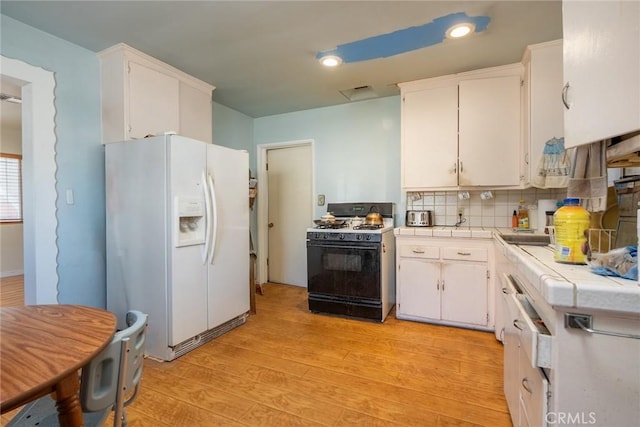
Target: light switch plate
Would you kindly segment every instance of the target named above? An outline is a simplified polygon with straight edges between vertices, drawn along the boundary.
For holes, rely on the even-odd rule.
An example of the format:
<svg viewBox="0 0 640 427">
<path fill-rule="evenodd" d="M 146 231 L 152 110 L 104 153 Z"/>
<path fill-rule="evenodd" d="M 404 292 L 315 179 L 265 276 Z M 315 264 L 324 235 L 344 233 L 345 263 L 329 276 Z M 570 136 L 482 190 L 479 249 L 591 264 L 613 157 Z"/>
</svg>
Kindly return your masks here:
<svg viewBox="0 0 640 427">
<path fill-rule="evenodd" d="M 325 195 L 323 194 L 319 194 L 317 197 L 317 205 L 320 206 L 324 206 L 325 204 Z"/>
</svg>

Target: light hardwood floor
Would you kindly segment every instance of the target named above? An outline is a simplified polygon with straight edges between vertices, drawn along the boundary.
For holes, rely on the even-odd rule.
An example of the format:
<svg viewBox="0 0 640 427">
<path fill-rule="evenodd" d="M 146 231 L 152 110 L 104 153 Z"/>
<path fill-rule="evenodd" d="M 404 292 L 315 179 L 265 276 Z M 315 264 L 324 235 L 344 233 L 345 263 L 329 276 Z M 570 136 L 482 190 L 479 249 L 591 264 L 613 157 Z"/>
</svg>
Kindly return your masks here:
<svg viewBox="0 0 640 427">
<path fill-rule="evenodd" d="M 502 345 L 489 333 L 397 320 L 392 313 L 383 324 L 308 313 L 305 288 L 267 283 L 263 295 L 257 295 L 257 314 L 250 316 L 247 323 L 170 363 L 146 359 L 140 393 L 136 400 L 127 410 L 131 426 L 286 426 L 290 425 L 367 426 L 401 425 L 410 426 L 511 426 L 502 390 Z M 10 419 L 5 413 L 2 417 L 2 426 Z"/>
</svg>

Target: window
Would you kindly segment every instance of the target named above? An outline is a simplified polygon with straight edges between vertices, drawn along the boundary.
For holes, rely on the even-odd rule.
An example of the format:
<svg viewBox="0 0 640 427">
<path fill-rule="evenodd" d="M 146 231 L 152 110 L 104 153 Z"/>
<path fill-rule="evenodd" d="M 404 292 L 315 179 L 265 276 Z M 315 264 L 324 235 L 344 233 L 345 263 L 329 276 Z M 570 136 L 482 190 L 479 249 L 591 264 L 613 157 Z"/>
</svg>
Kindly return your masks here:
<svg viewBox="0 0 640 427">
<path fill-rule="evenodd" d="M 22 222 L 22 156 L 13 154 L 0 153 L 0 222 Z"/>
</svg>

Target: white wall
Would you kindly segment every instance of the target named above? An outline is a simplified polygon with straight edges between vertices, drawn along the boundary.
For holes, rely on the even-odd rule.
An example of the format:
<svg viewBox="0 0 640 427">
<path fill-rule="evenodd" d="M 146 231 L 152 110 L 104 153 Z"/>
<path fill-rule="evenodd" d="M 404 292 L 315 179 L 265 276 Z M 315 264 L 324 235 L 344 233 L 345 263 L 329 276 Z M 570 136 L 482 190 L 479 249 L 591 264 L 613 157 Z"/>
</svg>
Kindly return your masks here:
<svg viewBox="0 0 640 427">
<path fill-rule="evenodd" d="M 21 222 L 17 224 L 0 224 L 0 277 L 5 277 L 23 274 L 24 266 L 23 251 L 23 226 Z M 4 102 L 1 106 L 2 123 L 0 125 L 0 152 L 12 154 L 22 154 L 21 109 L 21 105 Z M 8 117 L 12 118 L 11 122 L 6 122 Z"/>
</svg>

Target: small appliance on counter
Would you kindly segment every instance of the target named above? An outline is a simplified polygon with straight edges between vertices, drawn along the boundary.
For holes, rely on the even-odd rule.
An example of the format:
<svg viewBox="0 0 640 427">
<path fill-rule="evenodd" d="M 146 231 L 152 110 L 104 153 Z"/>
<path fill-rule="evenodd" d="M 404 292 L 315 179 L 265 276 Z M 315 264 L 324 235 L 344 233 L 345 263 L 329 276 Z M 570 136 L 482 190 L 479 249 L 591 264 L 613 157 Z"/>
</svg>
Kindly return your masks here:
<svg viewBox="0 0 640 427">
<path fill-rule="evenodd" d="M 430 210 L 409 210 L 406 212 L 406 216 L 405 225 L 408 227 L 431 227 L 434 225 L 433 218 L 433 212 Z"/>
</svg>

